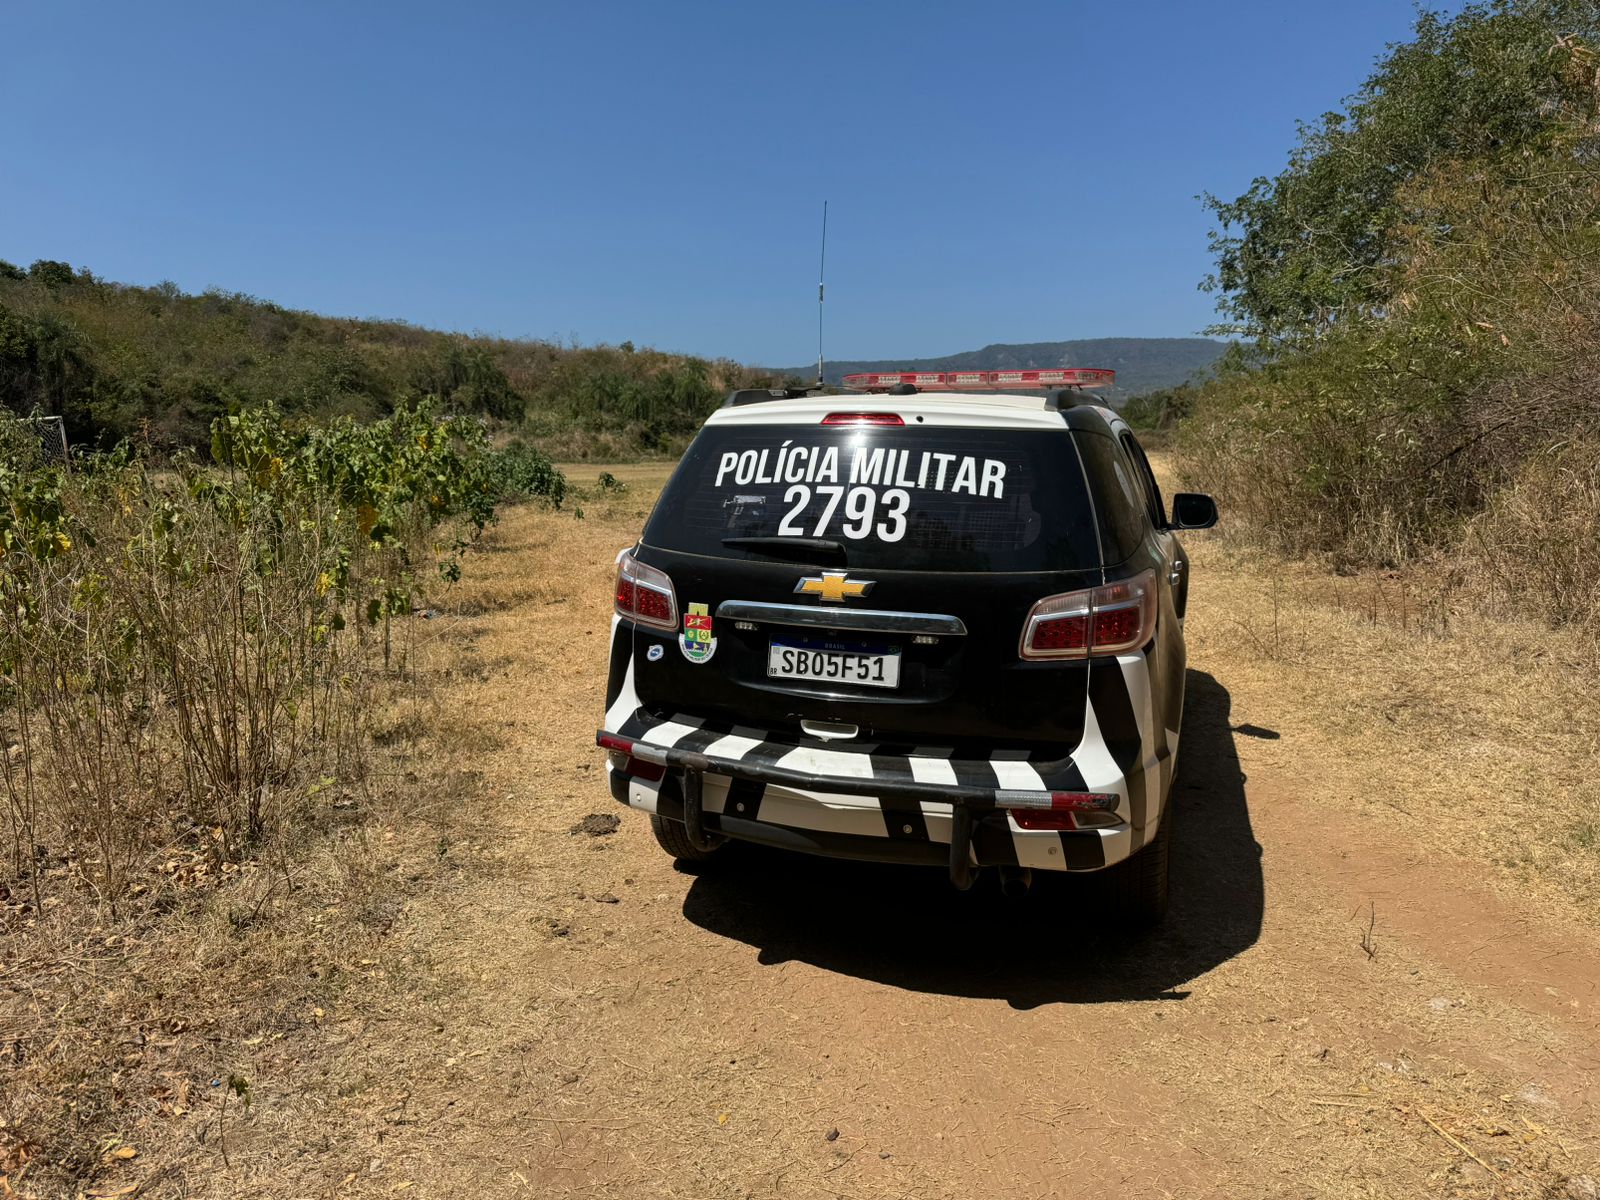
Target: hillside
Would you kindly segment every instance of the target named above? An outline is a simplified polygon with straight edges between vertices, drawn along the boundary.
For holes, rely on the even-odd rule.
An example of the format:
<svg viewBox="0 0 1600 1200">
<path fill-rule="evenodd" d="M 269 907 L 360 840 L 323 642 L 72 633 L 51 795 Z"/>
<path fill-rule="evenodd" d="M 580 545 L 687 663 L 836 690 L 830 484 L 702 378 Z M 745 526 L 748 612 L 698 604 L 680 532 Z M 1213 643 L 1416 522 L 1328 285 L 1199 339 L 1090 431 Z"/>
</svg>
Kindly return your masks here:
<svg viewBox="0 0 1600 1200">
<path fill-rule="evenodd" d="M 1063 367 L 1098 367 L 1114 369 L 1118 374 L 1117 386 L 1109 395 L 1121 399 L 1176 386 L 1190 380 L 1213 365 L 1226 349 L 1226 343 L 1207 338 L 1103 338 L 1019 344 L 998 344 L 941 357 L 918 359 L 847 360 L 826 362 L 826 382 L 838 384 L 849 373 L 900 370 L 916 371 L 1021 369 Z M 810 380 L 815 377 L 815 364 L 774 370 L 774 374 Z"/>
<path fill-rule="evenodd" d="M 400 322 L 320 316 L 237 293 L 186 294 L 168 282 L 150 288 L 112 282 L 62 262 L 40 260 L 25 270 L 0 260 L 0 405 L 16 412 L 64 416 L 72 443 L 108 445 L 131 436 L 160 450 L 208 444 L 210 423 L 217 415 L 272 402 L 289 415 L 378 417 L 409 397 L 436 395 L 448 411 L 485 417 L 568 457 L 669 452 L 682 443 L 731 388 L 766 384 L 771 376 L 736 363 L 620 346 L 575 347 L 540 341 L 446 334 Z"/>
<path fill-rule="evenodd" d="M 484 417 L 563 458 L 608 458 L 677 452 L 729 389 L 812 377 L 814 368 L 769 369 L 621 345 L 581 347 L 538 341 L 449 334 L 394 321 L 322 316 L 234 292 L 185 293 L 168 282 L 149 287 L 112 282 L 64 262 L 41 260 L 24 269 L 0 260 L 0 405 L 17 412 L 64 416 L 72 444 L 107 446 L 130 436 L 163 450 L 206 445 L 215 416 L 270 403 L 292 416 L 376 418 L 408 398 L 436 395 L 450 411 Z M 1210 339 L 1115 338 L 1026 344 L 1000 344 L 935 359 L 829 362 L 827 380 L 837 384 L 847 372 L 890 369 L 997 369 L 1076 365 L 1110 367 L 1118 372 L 1117 400 L 1179 385 L 1212 365 L 1226 346 Z"/>
</svg>

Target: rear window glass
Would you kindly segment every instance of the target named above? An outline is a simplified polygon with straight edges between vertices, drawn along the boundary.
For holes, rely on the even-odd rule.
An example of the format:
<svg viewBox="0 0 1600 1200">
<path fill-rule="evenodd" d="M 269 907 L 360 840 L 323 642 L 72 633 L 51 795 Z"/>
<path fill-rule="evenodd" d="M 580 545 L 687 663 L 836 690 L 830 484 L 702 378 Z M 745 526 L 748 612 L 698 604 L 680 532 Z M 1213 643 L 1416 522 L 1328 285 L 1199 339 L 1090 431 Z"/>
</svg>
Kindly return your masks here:
<svg viewBox="0 0 1600 1200">
<path fill-rule="evenodd" d="M 646 544 L 676 551 L 722 556 L 773 557 L 761 548 L 726 545 L 731 538 L 824 539 L 841 544 L 847 565 L 873 568 L 987 571 L 1044 571 L 1081 569 L 1099 564 L 1098 538 L 1070 432 L 921 427 L 803 426 L 709 426 L 696 438 L 660 498 L 643 534 Z"/>
</svg>

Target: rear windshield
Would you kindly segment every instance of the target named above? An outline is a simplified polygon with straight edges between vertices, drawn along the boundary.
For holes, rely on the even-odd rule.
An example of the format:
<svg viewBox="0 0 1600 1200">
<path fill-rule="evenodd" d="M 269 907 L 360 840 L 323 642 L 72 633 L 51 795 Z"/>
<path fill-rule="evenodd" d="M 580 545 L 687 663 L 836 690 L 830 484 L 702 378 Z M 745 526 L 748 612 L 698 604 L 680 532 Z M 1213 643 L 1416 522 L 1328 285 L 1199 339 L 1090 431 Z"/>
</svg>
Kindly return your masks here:
<svg viewBox="0 0 1600 1200">
<path fill-rule="evenodd" d="M 645 544 L 675 551 L 722 556 L 773 557 L 772 549 L 726 544 L 737 538 L 824 539 L 841 544 L 847 565 L 883 569 L 1032 572 L 1082 569 L 1099 565 L 1099 548 L 1081 468 L 1069 432 L 924 427 L 804 426 L 709 426 L 696 438 L 665 489 L 644 531 Z M 777 547 L 782 557 L 804 561 L 803 555 Z"/>
</svg>

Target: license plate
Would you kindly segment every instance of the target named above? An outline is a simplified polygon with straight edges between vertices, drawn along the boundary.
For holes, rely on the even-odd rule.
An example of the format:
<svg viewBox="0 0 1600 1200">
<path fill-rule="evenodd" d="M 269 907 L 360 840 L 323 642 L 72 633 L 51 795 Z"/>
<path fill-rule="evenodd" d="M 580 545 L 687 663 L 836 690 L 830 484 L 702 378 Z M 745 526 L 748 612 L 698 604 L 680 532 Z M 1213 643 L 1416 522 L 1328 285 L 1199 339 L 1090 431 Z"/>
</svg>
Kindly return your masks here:
<svg viewBox="0 0 1600 1200">
<path fill-rule="evenodd" d="M 898 688 L 900 671 L 900 653 L 898 649 L 884 646 L 858 646 L 829 642 L 805 640 L 773 640 L 769 645 L 768 677 L 886 688 Z"/>
</svg>

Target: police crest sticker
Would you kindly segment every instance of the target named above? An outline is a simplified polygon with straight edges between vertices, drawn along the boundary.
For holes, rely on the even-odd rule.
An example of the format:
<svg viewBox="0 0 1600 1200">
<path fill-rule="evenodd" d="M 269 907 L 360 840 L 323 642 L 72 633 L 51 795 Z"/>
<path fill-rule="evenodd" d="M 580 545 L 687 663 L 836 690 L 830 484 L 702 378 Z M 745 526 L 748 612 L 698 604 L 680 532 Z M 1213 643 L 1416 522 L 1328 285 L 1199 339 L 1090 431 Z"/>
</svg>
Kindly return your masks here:
<svg viewBox="0 0 1600 1200">
<path fill-rule="evenodd" d="M 684 617 L 684 626 L 679 642 L 684 657 L 692 663 L 703 664 L 711 659 L 716 649 L 716 640 L 713 634 L 713 619 L 709 613 L 707 605 L 702 603 L 690 603 Z"/>
</svg>

